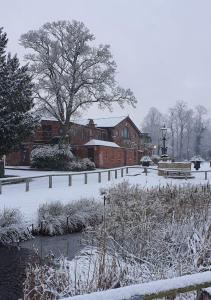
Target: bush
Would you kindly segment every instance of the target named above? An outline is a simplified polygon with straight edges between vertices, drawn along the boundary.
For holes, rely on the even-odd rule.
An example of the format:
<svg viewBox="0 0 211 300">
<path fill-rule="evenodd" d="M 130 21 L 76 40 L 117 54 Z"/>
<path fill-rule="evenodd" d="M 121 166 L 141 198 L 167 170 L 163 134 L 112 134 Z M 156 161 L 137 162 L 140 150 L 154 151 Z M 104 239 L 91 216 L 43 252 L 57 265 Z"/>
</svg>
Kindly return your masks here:
<svg viewBox="0 0 211 300">
<path fill-rule="evenodd" d="M 43 169 L 62 170 L 66 170 L 69 162 L 73 160 L 73 155 L 69 147 L 65 145 L 64 146 L 58 145 L 43 145 L 45 146 L 38 147 L 32 150 L 31 155 L 31 166 L 37 168 Z"/>
<path fill-rule="evenodd" d="M 31 155 L 31 167 L 37 168 L 40 169 L 55 170 L 72 171 L 80 171 L 93 170 L 95 169 L 95 165 L 91 160 L 87 158 L 81 159 L 75 158 L 71 151 L 69 146 L 63 145 L 64 146 L 54 145 L 46 145 L 39 147 L 32 150 Z"/>
<path fill-rule="evenodd" d="M 0 245 L 6 245 L 21 241 L 26 240 L 32 237 L 30 233 L 27 229 L 22 223 L 22 217 L 20 211 L 17 209 L 5 209 L 4 211 L 0 211 Z"/>
<path fill-rule="evenodd" d="M 86 199 L 82 199 L 78 201 L 64 205 L 59 201 L 48 204 L 45 204 L 40 207 L 38 213 L 38 223 L 41 224 L 40 231 L 41 234 L 53 236 L 54 235 L 61 235 L 68 232 L 70 233 L 80 231 L 84 228 L 88 226 L 94 226 L 95 224 L 99 224 L 102 220 L 102 204 L 98 203 L 93 200 Z"/>
<path fill-rule="evenodd" d="M 68 170 L 73 171 L 79 171 L 94 170 L 95 168 L 95 163 L 90 160 L 91 159 L 85 158 L 84 159 L 80 159 L 74 160 L 68 164 Z"/>
</svg>

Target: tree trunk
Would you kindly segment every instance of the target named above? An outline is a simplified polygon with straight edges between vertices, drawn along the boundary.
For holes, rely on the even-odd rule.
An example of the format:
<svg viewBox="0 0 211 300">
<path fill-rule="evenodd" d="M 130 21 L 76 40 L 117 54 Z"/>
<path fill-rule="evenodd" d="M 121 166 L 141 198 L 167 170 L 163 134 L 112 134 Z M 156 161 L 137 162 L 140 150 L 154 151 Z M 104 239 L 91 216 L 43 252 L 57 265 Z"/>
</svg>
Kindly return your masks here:
<svg viewBox="0 0 211 300">
<path fill-rule="evenodd" d="M 4 160 L 0 160 L 0 179 L 2 176 L 3 178 L 5 174 L 4 165 Z"/>
</svg>

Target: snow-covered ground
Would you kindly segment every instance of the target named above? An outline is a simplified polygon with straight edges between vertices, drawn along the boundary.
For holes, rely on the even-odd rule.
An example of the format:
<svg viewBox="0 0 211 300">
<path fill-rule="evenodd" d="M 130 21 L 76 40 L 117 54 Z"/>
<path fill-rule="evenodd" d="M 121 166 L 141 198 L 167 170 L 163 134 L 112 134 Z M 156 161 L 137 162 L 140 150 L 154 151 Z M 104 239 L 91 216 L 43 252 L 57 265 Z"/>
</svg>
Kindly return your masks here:
<svg viewBox="0 0 211 300">
<path fill-rule="evenodd" d="M 118 171 L 118 177 L 116 180 L 114 171 L 111 172 L 111 179 L 109 182 L 107 172 L 102 173 L 102 182 L 98 184 L 98 174 L 88 174 L 88 183 L 84 185 L 84 175 L 73 176 L 72 181 L 72 186 L 68 186 L 68 177 L 66 176 L 53 177 L 53 186 L 50 190 L 48 187 L 48 178 L 33 179 L 30 183 L 30 191 L 25 193 L 25 183 L 13 184 L 3 186 L 2 193 L 0 196 L 0 210 L 6 208 L 19 208 L 22 212 L 26 221 L 30 223 L 36 222 L 37 210 L 41 204 L 59 200 L 65 203 L 83 198 L 88 198 L 103 199 L 100 195 L 100 188 L 106 188 L 122 181 L 127 180 L 132 184 L 139 184 L 145 188 L 160 185 L 160 186 L 171 185 L 204 184 L 211 180 L 211 173 L 208 172 L 208 180 L 204 179 L 204 173 L 194 173 L 195 178 L 187 180 L 183 179 L 167 179 L 157 175 L 157 171 L 151 169 L 147 177 L 142 170 L 137 168 L 138 169 L 130 169 L 127 176 L 124 171 L 124 176 L 122 179 L 121 176 L 120 171 Z M 6 169 L 6 175 L 12 175 L 24 177 L 48 174 L 62 173 L 59 172 L 29 171 Z M 208 163 L 203 163 L 200 171 L 205 170 L 211 170 Z"/>
</svg>

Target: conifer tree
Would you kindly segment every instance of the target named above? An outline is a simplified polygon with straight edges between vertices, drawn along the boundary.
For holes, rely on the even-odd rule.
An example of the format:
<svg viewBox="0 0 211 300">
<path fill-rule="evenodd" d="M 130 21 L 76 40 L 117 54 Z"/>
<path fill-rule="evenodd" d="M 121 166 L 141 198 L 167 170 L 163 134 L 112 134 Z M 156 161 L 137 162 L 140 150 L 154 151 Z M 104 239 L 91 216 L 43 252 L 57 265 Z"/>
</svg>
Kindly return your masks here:
<svg viewBox="0 0 211 300">
<path fill-rule="evenodd" d="M 36 125 L 37 118 L 33 116 L 32 107 L 33 109 L 32 83 L 31 78 L 28 72 L 27 66 L 20 66 L 19 60 L 16 55 L 12 57 L 11 54 L 6 54 L 6 49 L 8 40 L 7 38 L 7 34 L 3 32 L 3 28 L 0 28 L 0 157 L 3 155 L 8 153 L 18 147 L 22 141 L 28 137 L 33 131 Z"/>
</svg>

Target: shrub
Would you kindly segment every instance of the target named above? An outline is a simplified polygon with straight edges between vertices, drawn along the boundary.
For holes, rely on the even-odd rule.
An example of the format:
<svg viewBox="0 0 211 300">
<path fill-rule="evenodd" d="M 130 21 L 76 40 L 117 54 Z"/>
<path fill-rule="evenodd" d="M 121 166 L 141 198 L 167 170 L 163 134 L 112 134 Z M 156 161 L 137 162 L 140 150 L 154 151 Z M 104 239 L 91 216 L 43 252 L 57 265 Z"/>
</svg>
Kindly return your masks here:
<svg viewBox="0 0 211 300">
<path fill-rule="evenodd" d="M 32 150 L 31 155 L 31 166 L 36 168 L 43 169 L 53 170 L 76 171 L 80 171 L 93 170 L 95 169 L 95 165 L 90 159 L 86 158 L 83 159 L 75 158 L 71 151 L 69 147 L 65 145 L 61 146 L 57 145 L 46 145 L 39 147 Z"/>
<path fill-rule="evenodd" d="M 89 159 L 87 158 L 83 158 L 85 159 L 81 159 L 73 160 L 73 161 L 69 163 L 68 168 L 68 170 L 73 171 L 80 171 L 93 170 L 95 169 L 95 165 L 94 162 L 93 162 Z"/>
<path fill-rule="evenodd" d="M 102 221 L 102 204 L 90 199 L 80 199 L 82 200 L 64 205 L 59 201 L 44 205 L 40 206 L 38 213 L 38 223 L 41 224 L 40 231 L 41 234 L 53 236 L 54 235 L 60 235 L 69 232 L 69 233 L 74 232 L 80 231 L 84 228 L 88 226 L 92 226 L 98 224 Z"/>
<path fill-rule="evenodd" d="M 22 221 L 22 217 L 20 211 L 17 209 L 5 209 L 4 211 L 0 211 L 0 245 L 6 245 L 22 241 L 22 240 L 26 240 L 32 237 L 30 233 L 27 229 L 23 224 Z"/>
<path fill-rule="evenodd" d="M 69 147 L 65 145 L 61 146 L 62 145 L 43 145 L 45 146 L 38 147 L 32 150 L 31 155 L 31 166 L 37 168 L 43 169 L 62 170 L 67 170 L 69 162 L 72 161 L 73 157 L 74 157 Z"/>
</svg>

